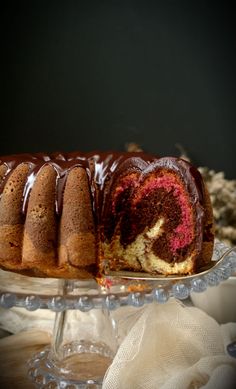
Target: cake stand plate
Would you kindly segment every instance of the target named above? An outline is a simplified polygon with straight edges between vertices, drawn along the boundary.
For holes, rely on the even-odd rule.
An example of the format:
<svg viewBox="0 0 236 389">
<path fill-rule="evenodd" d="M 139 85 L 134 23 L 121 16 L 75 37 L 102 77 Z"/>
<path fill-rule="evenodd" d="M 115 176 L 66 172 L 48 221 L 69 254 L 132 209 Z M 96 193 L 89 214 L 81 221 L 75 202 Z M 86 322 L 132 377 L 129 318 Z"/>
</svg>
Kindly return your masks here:
<svg viewBox="0 0 236 389">
<path fill-rule="evenodd" d="M 236 248 L 230 248 L 220 242 L 215 242 L 213 257 L 208 267 L 191 276 L 183 276 L 155 277 L 143 273 L 123 272 L 109 272 L 101 281 L 90 280 L 86 281 L 37 278 L 32 278 L 0 270 L 0 306 L 8 309 L 12 307 L 22 307 L 30 311 L 34 311 L 38 309 L 49 309 L 56 312 L 52 342 L 51 346 L 37 354 L 28 362 L 28 373 L 29 377 L 39 389 L 71 389 L 100 388 L 106 371 L 115 356 L 118 346 L 116 324 L 110 312 L 124 306 L 141 307 L 146 304 L 155 302 L 161 304 L 165 303 L 172 297 L 181 300 L 187 299 L 191 292 L 203 292 L 209 287 L 215 286 L 227 279 L 236 271 Z M 80 321 L 76 324 L 78 328 L 73 337 L 68 337 L 68 331 L 70 327 L 70 313 L 78 309 L 84 315 L 96 311 L 98 320 L 93 324 L 100 327 L 100 335 L 95 339 L 92 335 L 86 338 L 79 335 Z"/>
</svg>

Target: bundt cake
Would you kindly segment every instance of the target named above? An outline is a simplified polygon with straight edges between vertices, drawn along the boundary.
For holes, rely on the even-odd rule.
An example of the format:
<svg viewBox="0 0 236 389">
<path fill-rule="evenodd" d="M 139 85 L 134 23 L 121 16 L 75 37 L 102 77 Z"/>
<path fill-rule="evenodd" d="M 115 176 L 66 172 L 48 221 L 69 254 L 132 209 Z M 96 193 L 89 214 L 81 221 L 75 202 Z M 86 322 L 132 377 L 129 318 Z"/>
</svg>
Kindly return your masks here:
<svg viewBox="0 0 236 389">
<path fill-rule="evenodd" d="M 172 274 L 192 274 L 211 260 L 214 236 L 212 208 L 206 188 L 199 172 L 190 164 L 184 160 L 171 157 L 158 158 L 142 153 L 73 153 L 64 154 L 25 154 L 0 157 L 0 268 L 32 276 L 84 279 L 96 276 L 99 272 L 125 270 L 167 275 Z"/>
</svg>

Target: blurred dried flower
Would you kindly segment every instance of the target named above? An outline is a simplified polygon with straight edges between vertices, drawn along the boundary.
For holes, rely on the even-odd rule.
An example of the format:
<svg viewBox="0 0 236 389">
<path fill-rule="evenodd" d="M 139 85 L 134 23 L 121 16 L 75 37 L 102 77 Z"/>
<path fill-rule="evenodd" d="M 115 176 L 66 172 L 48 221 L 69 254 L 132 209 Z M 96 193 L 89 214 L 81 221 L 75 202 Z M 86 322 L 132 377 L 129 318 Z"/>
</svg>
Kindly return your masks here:
<svg viewBox="0 0 236 389">
<path fill-rule="evenodd" d="M 210 196 L 213 208 L 214 220 L 215 218 L 216 237 L 220 240 L 231 246 L 236 244 L 236 180 L 229 180 L 225 178 L 224 172 L 216 172 L 205 167 L 199 167 L 199 170 L 203 177 L 209 191 Z"/>
<path fill-rule="evenodd" d="M 129 142 L 131 143 L 126 143 L 125 146 L 125 150 L 129 152 L 141 152 L 143 151 L 141 147 L 137 144 L 134 142 Z"/>
<path fill-rule="evenodd" d="M 175 147 L 176 147 L 180 154 L 180 156 L 179 157 L 189 162 L 190 162 L 190 159 L 185 149 L 181 144 L 177 143 L 176 142 Z"/>
</svg>

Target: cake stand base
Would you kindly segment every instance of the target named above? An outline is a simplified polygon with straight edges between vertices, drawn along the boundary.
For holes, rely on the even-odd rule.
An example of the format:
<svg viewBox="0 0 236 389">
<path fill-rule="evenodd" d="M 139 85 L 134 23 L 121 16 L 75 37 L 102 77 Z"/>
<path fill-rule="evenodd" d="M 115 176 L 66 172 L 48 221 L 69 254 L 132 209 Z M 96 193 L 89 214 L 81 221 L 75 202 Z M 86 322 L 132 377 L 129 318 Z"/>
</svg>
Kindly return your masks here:
<svg viewBox="0 0 236 389">
<path fill-rule="evenodd" d="M 104 375 L 112 361 L 114 356 L 113 352 L 103 343 L 94 343 L 87 341 L 82 341 L 78 342 L 75 342 L 64 345 L 63 350 L 64 356 L 60 362 L 56 361 L 54 358 L 50 347 L 36 354 L 29 362 L 28 377 L 34 382 L 35 386 L 41 389 L 88 389 L 101 388 Z"/>
</svg>

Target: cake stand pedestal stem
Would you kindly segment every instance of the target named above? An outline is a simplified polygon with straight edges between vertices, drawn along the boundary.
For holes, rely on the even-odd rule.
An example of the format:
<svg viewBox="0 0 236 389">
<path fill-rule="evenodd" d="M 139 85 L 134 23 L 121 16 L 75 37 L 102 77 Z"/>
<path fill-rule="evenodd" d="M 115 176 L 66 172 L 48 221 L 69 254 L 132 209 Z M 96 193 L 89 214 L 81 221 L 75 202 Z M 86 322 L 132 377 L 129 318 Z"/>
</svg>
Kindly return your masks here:
<svg viewBox="0 0 236 389">
<path fill-rule="evenodd" d="M 69 389 L 101 388 L 104 375 L 107 369 L 112 362 L 118 347 L 116 325 L 108 308 L 103 305 L 92 308 L 89 305 L 89 299 L 84 298 L 84 290 L 86 290 L 89 297 L 89 291 L 86 284 L 81 281 L 81 290 L 84 300 L 84 305 L 78 297 L 78 305 L 80 309 L 69 309 L 68 307 L 56 313 L 51 346 L 37 355 L 29 362 L 30 366 L 29 373 L 37 388 L 44 389 L 48 389 L 71 388 Z M 79 282 L 65 281 L 61 285 L 60 290 L 62 298 L 73 294 L 75 284 L 77 293 L 80 286 Z"/>
</svg>

